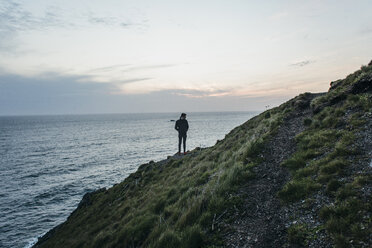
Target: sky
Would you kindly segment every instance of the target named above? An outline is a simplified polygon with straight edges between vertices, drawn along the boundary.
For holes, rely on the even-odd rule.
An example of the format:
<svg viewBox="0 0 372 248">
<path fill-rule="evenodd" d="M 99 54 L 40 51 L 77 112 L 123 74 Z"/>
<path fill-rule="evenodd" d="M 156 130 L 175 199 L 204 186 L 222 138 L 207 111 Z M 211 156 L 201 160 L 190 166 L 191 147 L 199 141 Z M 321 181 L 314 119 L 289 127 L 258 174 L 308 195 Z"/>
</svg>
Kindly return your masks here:
<svg viewBox="0 0 372 248">
<path fill-rule="evenodd" d="M 372 60 L 372 1 L 368 0 L 274 0 L 261 1 L 249 0 L 190 0 L 186 1 L 170 0 L 78 0 L 28 0 L 20 1 L 0 0 L 0 115 L 67 114 L 147 112 L 249 111 L 258 111 L 277 105 L 303 92 L 320 92 L 328 90 L 330 82 L 344 77 Z"/>
</svg>

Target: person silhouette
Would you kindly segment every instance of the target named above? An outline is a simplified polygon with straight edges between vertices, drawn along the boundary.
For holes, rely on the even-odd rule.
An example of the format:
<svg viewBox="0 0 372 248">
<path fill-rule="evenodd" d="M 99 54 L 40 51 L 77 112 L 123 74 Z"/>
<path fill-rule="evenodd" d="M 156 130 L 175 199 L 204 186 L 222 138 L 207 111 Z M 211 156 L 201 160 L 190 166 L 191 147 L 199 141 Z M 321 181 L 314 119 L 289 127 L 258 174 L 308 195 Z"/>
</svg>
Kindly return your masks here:
<svg viewBox="0 0 372 248">
<path fill-rule="evenodd" d="M 179 141 L 178 146 L 178 155 L 182 154 L 181 153 L 181 144 L 183 141 L 183 146 L 184 154 L 186 154 L 186 144 L 187 132 L 189 128 L 188 122 L 186 119 L 186 114 L 184 113 L 182 113 L 179 119 L 180 120 L 177 120 L 175 124 L 175 128 L 178 132 Z"/>
</svg>

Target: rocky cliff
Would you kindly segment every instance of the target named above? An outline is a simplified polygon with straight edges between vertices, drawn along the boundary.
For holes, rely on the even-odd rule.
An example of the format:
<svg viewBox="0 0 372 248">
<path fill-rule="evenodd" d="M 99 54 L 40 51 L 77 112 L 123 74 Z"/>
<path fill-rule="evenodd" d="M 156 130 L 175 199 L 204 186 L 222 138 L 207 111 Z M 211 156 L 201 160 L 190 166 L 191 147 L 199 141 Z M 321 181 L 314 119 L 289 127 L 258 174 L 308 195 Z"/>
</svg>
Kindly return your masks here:
<svg viewBox="0 0 372 248">
<path fill-rule="evenodd" d="M 138 170 L 123 181 L 109 189 L 102 189 L 85 195 L 77 208 L 66 221 L 43 236 L 34 247 L 335 247 L 372 247 L 371 195 L 372 186 L 372 62 L 344 79 L 332 82 L 329 92 L 317 94 L 304 93 L 277 107 L 266 111 L 234 129 L 215 145 L 205 149 L 195 149 L 187 155 L 169 157 L 165 160 L 141 165 Z"/>
</svg>

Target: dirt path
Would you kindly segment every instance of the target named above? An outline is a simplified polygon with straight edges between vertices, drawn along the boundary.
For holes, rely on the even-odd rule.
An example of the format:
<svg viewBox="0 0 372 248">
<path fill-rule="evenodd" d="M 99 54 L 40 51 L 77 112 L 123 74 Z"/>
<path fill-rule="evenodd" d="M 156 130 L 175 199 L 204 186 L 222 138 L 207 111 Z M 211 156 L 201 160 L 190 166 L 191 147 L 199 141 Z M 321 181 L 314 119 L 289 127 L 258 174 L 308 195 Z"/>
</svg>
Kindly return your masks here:
<svg viewBox="0 0 372 248">
<path fill-rule="evenodd" d="M 280 166 L 281 162 L 288 158 L 291 154 L 295 152 L 296 146 L 294 139 L 295 135 L 304 130 L 303 120 L 311 115 L 310 107 L 302 111 L 295 111 L 294 115 L 286 118 L 276 134 L 269 141 L 265 148 L 264 154 L 267 154 L 264 162 L 254 168 L 256 175 L 255 179 L 251 180 L 240 190 L 239 194 L 244 200 L 244 206 L 228 216 L 230 220 L 220 225 L 221 234 L 227 247 L 281 247 L 286 241 L 286 228 L 285 223 L 289 222 L 289 213 L 282 207 L 276 194 L 290 178 L 288 170 Z"/>
</svg>

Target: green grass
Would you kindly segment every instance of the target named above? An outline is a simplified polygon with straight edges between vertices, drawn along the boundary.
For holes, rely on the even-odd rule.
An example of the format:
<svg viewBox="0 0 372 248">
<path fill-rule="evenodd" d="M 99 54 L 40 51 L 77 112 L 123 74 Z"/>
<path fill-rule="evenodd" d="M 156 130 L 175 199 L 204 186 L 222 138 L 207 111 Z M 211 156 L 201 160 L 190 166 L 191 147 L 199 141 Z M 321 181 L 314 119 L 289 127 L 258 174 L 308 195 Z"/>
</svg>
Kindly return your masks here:
<svg viewBox="0 0 372 248">
<path fill-rule="evenodd" d="M 283 200 L 287 202 L 292 202 L 298 200 L 310 195 L 310 194 L 319 189 L 321 185 L 317 183 L 312 179 L 308 177 L 295 180 L 297 179 L 292 180 L 285 185 L 282 190 L 278 192 L 278 196 Z"/>
<path fill-rule="evenodd" d="M 335 241 L 336 247 L 348 247 L 349 241 L 352 240 L 357 243 L 358 241 L 362 241 L 366 239 L 371 231 L 370 224 L 371 219 L 365 218 L 368 214 L 371 209 L 370 203 L 364 202 L 357 197 L 355 191 L 354 194 L 350 195 L 346 199 L 338 200 L 335 205 L 329 206 L 325 206 L 320 210 L 319 214 L 321 218 L 325 221 L 325 226 L 328 232 L 331 234 Z"/>
<path fill-rule="evenodd" d="M 331 194 L 335 192 L 339 189 L 342 184 L 339 180 L 333 179 L 331 180 L 327 183 L 326 192 L 329 194 Z"/>
<path fill-rule="evenodd" d="M 302 224 L 296 224 L 290 226 L 287 231 L 288 233 L 288 238 L 290 243 L 297 245 L 304 245 L 306 237 L 307 237 L 307 232 L 306 227 Z"/>
<path fill-rule="evenodd" d="M 333 174 L 341 174 L 346 166 L 348 165 L 348 162 L 345 161 L 341 159 L 336 159 L 338 158 L 331 160 L 330 162 L 326 164 L 321 167 L 320 172 L 326 174 L 326 175 Z"/>
<path fill-rule="evenodd" d="M 312 119 L 308 118 L 304 119 L 304 125 L 306 126 L 310 126 L 312 123 Z"/>
<path fill-rule="evenodd" d="M 168 248 L 181 247 L 182 243 L 181 244 L 181 240 L 173 231 L 169 230 L 167 230 L 162 233 L 161 233 L 159 238 L 155 246 L 157 248 Z"/>
</svg>

